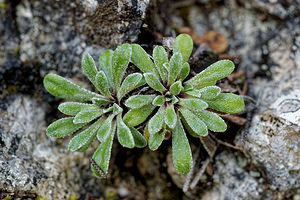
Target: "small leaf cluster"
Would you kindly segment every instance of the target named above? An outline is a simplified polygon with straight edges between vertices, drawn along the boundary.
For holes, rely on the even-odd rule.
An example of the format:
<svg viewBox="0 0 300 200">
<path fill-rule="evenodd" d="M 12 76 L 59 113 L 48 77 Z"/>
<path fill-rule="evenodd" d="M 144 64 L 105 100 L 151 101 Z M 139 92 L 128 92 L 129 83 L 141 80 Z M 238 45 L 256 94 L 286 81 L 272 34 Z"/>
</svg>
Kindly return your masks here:
<svg viewBox="0 0 300 200">
<path fill-rule="evenodd" d="M 243 110 L 244 102 L 239 96 L 228 93 L 221 93 L 221 88 L 215 86 L 217 80 L 224 78 L 234 70 L 234 64 L 228 60 L 222 60 L 213 64 L 197 75 L 186 81 L 190 73 L 190 67 L 188 61 L 193 48 L 193 41 L 189 35 L 181 34 L 174 41 L 173 54 L 170 58 L 166 50 L 161 46 L 156 46 L 153 51 L 152 60 L 141 46 L 137 44 L 122 44 L 115 51 L 107 50 L 102 53 L 99 58 L 99 70 L 90 54 L 83 55 L 82 63 L 83 72 L 100 93 L 88 91 L 58 75 L 48 74 L 44 79 L 44 86 L 52 95 L 62 98 L 81 102 L 66 102 L 59 105 L 58 109 L 63 113 L 70 116 L 56 121 L 50 124 L 46 132 L 50 137 L 64 137 L 76 132 L 75 136 L 71 140 L 68 147 L 69 151 L 85 151 L 96 138 L 100 143 L 93 156 L 93 160 L 105 175 L 108 170 L 113 141 L 116 132 L 119 143 L 123 146 L 129 148 L 137 147 L 142 148 L 148 144 L 151 150 L 158 149 L 165 137 L 166 131 L 171 132 L 173 161 L 175 167 L 180 174 L 187 174 L 192 166 L 192 155 L 186 132 L 195 137 L 206 136 L 209 130 L 216 132 L 224 132 L 227 126 L 224 120 L 212 110 L 227 113 L 237 113 Z M 126 75 L 126 69 L 131 61 L 141 72 Z M 130 95 L 132 91 L 146 84 L 150 87 L 147 91 L 140 94 Z M 101 173 L 91 164 L 92 171 L 99 177 Z M 144 124 L 144 134 L 140 133 L 137 127 Z"/>
</svg>

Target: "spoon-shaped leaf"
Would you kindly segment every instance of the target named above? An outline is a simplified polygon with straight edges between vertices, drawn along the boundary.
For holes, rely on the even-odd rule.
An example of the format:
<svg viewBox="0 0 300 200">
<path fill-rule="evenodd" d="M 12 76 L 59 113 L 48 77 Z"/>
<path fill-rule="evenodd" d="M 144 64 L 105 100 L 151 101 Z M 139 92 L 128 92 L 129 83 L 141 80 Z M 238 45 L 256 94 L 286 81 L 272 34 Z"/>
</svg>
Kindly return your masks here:
<svg viewBox="0 0 300 200">
<path fill-rule="evenodd" d="M 123 110 L 120 106 L 115 103 L 113 105 L 113 114 L 115 115 L 120 114 Z"/>
<path fill-rule="evenodd" d="M 165 97 L 161 95 L 159 95 L 155 97 L 152 103 L 153 105 L 158 106 L 162 106 L 165 102 Z"/>
<path fill-rule="evenodd" d="M 165 129 L 163 129 L 159 132 L 157 132 L 153 134 L 150 134 L 149 141 L 148 139 L 149 148 L 154 151 L 155 150 L 157 150 L 162 143 L 165 137 Z"/>
<path fill-rule="evenodd" d="M 169 127 L 172 129 L 175 127 L 177 120 L 177 116 L 174 109 L 174 105 L 172 104 L 168 104 L 166 108 L 165 122 L 168 126 Z"/>
<path fill-rule="evenodd" d="M 68 148 L 69 151 L 76 151 L 78 150 L 87 144 L 89 144 L 95 139 L 97 131 L 101 126 L 105 119 L 105 118 L 101 117 L 103 118 L 98 119 L 95 123 L 83 130 L 78 133 L 73 137 L 69 143 Z M 86 146 L 85 148 L 87 148 Z"/>
<path fill-rule="evenodd" d="M 182 81 L 182 83 L 184 79 L 188 76 L 190 71 L 190 67 L 188 63 L 187 62 L 183 64 L 180 72 L 178 76 L 178 80 Z"/>
<path fill-rule="evenodd" d="M 110 115 L 103 123 L 101 127 L 99 129 L 97 133 L 97 139 L 101 142 L 105 141 L 105 140 L 111 132 L 112 128 L 112 121 L 114 117 L 114 115 Z"/>
<path fill-rule="evenodd" d="M 47 75 L 46 75 L 43 82 L 44 82 L 44 86 L 47 91 L 53 95 L 61 98 L 75 100 L 86 101 L 90 101 L 94 97 L 99 97 L 101 98 L 103 96 L 96 94 L 98 93 L 91 92 L 87 90 L 80 87 L 81 86 L 76 85 L 64 78 L 58 75 L 54 74 L 49 74 Z"/>
<path fill-rule="evenodd" d="M 207 127 L 205 123 L 196 115 L 188 109 L 180 108 L 179 110 L 187 123 L 192 130 L 199 136 L 206 136 L 208 133 Z"/>
<path fill-rule="evenodd" d="M 152 112 L 154 110 L 155 106 L 149 104 L 142 107 L 134 109 L 129 110 L 124 116 L 123 119 L 125 123 L 128 127 L 133 127 L 138 125 L 144 122 L 147 118 Z"/>
<path fill-rule="evenodd" d="M 174 42 L 173 54 L 174 53 L 181 53 L 183 59 L 181 64 L 182 64 L 188 61 L 189 58 L 193 49 L 193 41 L 191 37 L 189 35 L 185 34 L 179 34 L 181 35 L 177 36 Z"/>
<path fill-rule="evenodd" d="M 120 101 L 122 97 L 132 90 L 135 89 L 140 82 L 143 76 L 139 73 L 133 73 L 126 77 L 121 86 L 117 94 L 117 97 Z"/>
<path fill-rule="evenodd" d="M 125 105 L 130 108 L 139 108 L 143 106 L 151 103 L 155 97 L 155 95 L 136 95 L 132 96 L 125 101 Z"/>
<path fill-rule="evenodd" d="M 116 90 L 119 88 L 121 83 L 123 79 L 124 74 L 128 66 L 131 56 L 132 52 L 131 45 L 127 44 L 121 44 L 114 52 L 112 58 L 112 68 L 113 74 L 112 72 L 113 81 L 115 89 Z"/>
<path fill-rule="evenodd" d="M 108 80 L 108 84 L 109 82 L 110 89 L 114 89 L 112 77 L 112 61 L 113 51 L 111 50 L 106 50 L 104 51 L 103 51 L 99 58 L 98 62 L 99 62 L 100 69 L 104 72 Z"/>
<path fill-rule="evenodd" d="M 221 91 L 221 88 L 220 88 L 216 86 L 209 86 L 205 87 L 201 89 L 200 90 L 201 95 L 201 99 L 208 99 L 206 100 L 212 99 L 219 95 Z"/>
<path fill-rule="evenodd" d="M 221 60 L 219 61 L 214 63 L 201 72 L 196 76 L 186 82 L 192 84 L 195 89 L 199 89 L 203 88 L 207 86 L 215 85 L 217 80 L 219 80 L 226 77 L 228 75 L 234 70 L 234 64 L 232 61 L 228 60 Z"/>
<path fill-rule="evenodd" d="M 200 98 L 201 97 L 201 93 L 200 90 L 196 90 L 192 89 L 192 90 L 185 91 L 184 93 L 189 95 L 190 96 Z"/>
<path fill-rule="evenodd" d="M 173 55 L 170 60 L 169 66 L 168 77 L 168 85 L 171 85 L 176 81 L 177 77 L 181 70 L 182 64 L 182 55 L 180 53 L 177 53 L 173 54 Z"/>
<path fill-rule="evenodd" d="M 97 72 L 97 70 L 94 60 L 91 55 L 87 53 L 87 54 L 84 55 L 82 59 L 82 68 L 84 73 L 93 84 L 94 86 L 96 82 L 95 80 Z"/>
<path fill-rule="evenodd" d="M 178 95 L 183 89 L 181 81 L 180 80 L 175 82 L 170 86 L 169 92 L 170 90 L 170 93 L 174 95 Z"/>
<path fill-rule="evenodd" d="M 153 57 L 156 68 L 160 75 L 162 81 L 165 82 L 167 81 L 168 73 L 168 72 L 164 66 L 162 66 L 166 63 L 168 63 L 168 55 L 165 49 L 161 46 L 156 46 L 153 51 Z"/>
<path fill-rule="evenodd" d="M 207 111 L 208 110 L 202 110 L 204 111 L 197 112 L 196 115 L 198 115 L 201 120 L 206 124 L 208 129 L 215 132 L 222 132 L 226 131 L 227 127 L 227 126 L 224 120 L 219 116 L 215 113 Z"/>
<path fill-rule="evenodd" d="M 147 144 L 147 142 L 144 136 L 136 129 L 132 127 L 130 127 L 131 132 L 134 139 L 135 147 L 142 148 L 146 146 Z"/>
<path fill-rule="evenodd" d="M 221 93 L 215 98 L 210 100 L 206 100 L 207 104 L 208 102 L 209 107 L 218 111 L 226 113 L 236 113 L 241 112 L 244 108 L 244 102 L 242 98 L 237 95 L 229 93 Z"/>
<path fill-rule="evenodd" d="M 98 108 L 98 106 L 91 104 L 75 102 L 67 102 L 60 104 L 58 107 L 59 111 L 67 115 L 75 115 L 81 111 L 82 110 L 87 110 L 94 109 Z"/>
<path fill-rule="evenodd" d="M 117 121 L 117 135 L 119 143 L 123 146 L 129 148 L 133 148 L 135 146 L 134 139 L 130 130 L 123 121 L 120 114 L 119 116 L 118 114 Z"/>
<path fill-rule="evenodd" d="M 98 90 L 99 90 L 101 94 L 109 98 L 112 98 L 111 93 L 109 89 L 109 85 L 108 80 L 104 72 L 103 71 L 99 71 L 101 72 L 98 72 L 95 78 L 95 84 L 94 84 L 97 89 Z"/>
<path fill-rule="evenodd" d="M 75 124 L 73 123 L 74 117 L 66 117 L 68 118 L 63 118 L 56 121 L 50 124 L 47 129 L 46 132 L 47 135 L 53 137 L 57 138 L 64 137 L 71 134 L 76 131 L 80 128 L 84 126 L 87 123 Z"/>
<path fill-rule="evenodd" d="M 179 173 L 185 175 L 191 170 L 193 164 L 192 155 L 189 143 L 180 120 L 179 119 L 175 127 L 172 132 L 172 148 L 173 162 L 174 166 Z"/>
<path fill-rule="evenodd" d="M 80 111 L 75 117 L 73 121 L 74 124 L 85 123 L 87 123 L 95 119 L 103 114 L 103 110 L 98 108 L 97 109 L 85 110 Z"/>
<path fill-rule="evenodd" d="M 114 135 L 115 135 L 116 123 L 114 122 L 112 126 L 112 128 L 108 135 L 103 142 L 102 142 L 94 153 L 92 158 L 102 171 L 105 174 L 107 174 L 109 165 L 110 158 L 111 156 L 111 152 Z"/>
<path fill-rule="evenodd" d="M 148 127 L 149 134 L 151 135 L 158 132 L 162 129 L 164 123 L 165 113 L 165 109 L 162 107 L 160 107 L 160 108 L 154 116 L 149 120 Z"/>
<path fill-rule="evenodd" d="M 166 91 L 166 89 L 162 84 L 156 75 L 152 73 L 145 73 L 144 76 L 146 81 L 149 86 L 155 90 L 161 92 L 159 93 L 164 93 L 162 92 Z"/>
<path fill-rule="evenodd" d="M 208 104 L 204 101 L 200 99 L 192 98 L 185 98 L 187 99 L 180 98 L 179 104 L 184 107 L 194 112 L 198 112 L 203 110 L 207 108 L 208 106 Z"/>
</svg>

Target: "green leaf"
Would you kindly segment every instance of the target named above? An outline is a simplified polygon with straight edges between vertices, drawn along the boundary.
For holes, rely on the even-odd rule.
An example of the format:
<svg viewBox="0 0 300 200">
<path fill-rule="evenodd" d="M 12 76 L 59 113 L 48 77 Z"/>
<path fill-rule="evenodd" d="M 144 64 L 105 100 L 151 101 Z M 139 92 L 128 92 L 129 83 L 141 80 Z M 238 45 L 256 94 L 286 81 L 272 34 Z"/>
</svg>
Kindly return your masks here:
<svg viewBox="0 0 300 200">
<path fill-rule="evenodd" d="M 113 110 L 113 106 L 109 106 L 111 107 L 105 108 L 103 109 L 103 113 L 106 113 L 114 111 Z"/>
<path fill-rule="evenodd" d="M 157 150 L 162 143 L 165 137 L 165 129 L 163 129 L 159 132 L 157 132 L 155 133 L 150 135 L 148 142 L 149 146 L 150 149 L 154 151 Z"/>
<path fill-rule="evenodd" d="M 66 79 L 58 75 L 54 74 L 49 74 L 45 76 L 44 81 L 44 86 L 47 91 L 53 95 L 60 98 L 76 100 L 83 101 L 90 101 L 94 97 L 99 97 L 101 98 L 103 96 L 96 94 L 98 93 L 91 92 L 87 90 L 82 88 L 79 86 L 72 83 Z"/>
<path fill-rule="evenodd" d="M 115 88 L 113 89 L 117 90 L 120 86 L 121 83 L 123 79 L 124 74 L 128 66 L 131 56 L 132 52 L 131 45 L 127 44 L 121 44 L 114 52 L 112 58 L 112 74 L 114 86 Z"/>
<path fill-rule="evenodd" d="M 63 118 L 58 120 L 54 122 L 49 125 L 46 131 L 46 133 L 48 136 L 57 138 L 64 137 L 71 134 L 76 131 L 80 128 L 84 126 L 87 123 L 75 124 L 73 123 L 74 117 L 66 117 L 68 118 Z"/>
<path fill-rule="evenodd" d="M 187 83 L 189 83 L 193 85 L 195 89 L 199 89 L 203 88 L 207 86 L 215 85 L 217 80 L 219 80 L 226 77 L 228 75 L 234 70 L 234 64 L 232 61 L 228 60 L 221 60 L 219 61 L 214 63 L 198 74 L 198 75 L 187 81 Z"/>
<path fill-rule="evenodd" d="M 199 136 L 206 136 L 208 133 L 207 127 L 205 123 L 196 115 L 191 111 L 187 109 L 181 108 L 179 110 L 187 123 L 192 130 Z"/>
<path fill-rule="evenodd" d="M 125 101 L 125 105 L 130 108 L 139 108 L 143 106 L 151 103 L 155 97 L 155 95 L 136 95 L 132 96 Z"/>
<path fill-rule="evenodd" d="M 105 104 L 110 103 L 113 101 L 108 99 L 102 98 L 92 98 L 93 105 L 94 104 L 98 106 L 101 106 Z"/>
<path fill-rule="evenodd" d="M 155 74 L 151 73 L 145 73 L 144 76 L 146 81 L 149 86 L 155 90 L 161 92 L 159 93 L 164 93 L 162 92 L 166 91 L 166 89 L 159 80 L 157 76 Z"/>
<path fill-rule="evenodd" d="M 121 99 L 121 98 L 132 90 L 135 89 L 140 82 L 143 76 L 139 73 L 133 73 L 126 77 L 121 86 L 117 94 L 117 97 L 120 101 Z"/>
<path fill-rule="evenodd" d="M 170 90 L 170 93 L 174 95 L 178 95 L 183 89 L 181 81 L 180 80 L 175 82 L 170 86 L 169 92 Z"/>
<path fill-rule="evenodd" d="M 94 109 L 98 108 L 98 106 L 91 104 L 75 102 L 67 102 L 63 103 L 58 106 L 58 110 L 63 113 L 67 115 L 75 115 L 81 111 L 82 110 Z"/>
<path fill-rule="evenodd" d="M 113 105 L 113 114 L 115 115 L 120 114 L 123 110 L 120 106 L 115 103 Z"/>
<path fill-rule="evenodd" d="M 168 126 L 169 127 L 172 129 L 175 127 L 177 119 L 177 116 L 174 109 L 174 105 L 172 104 L 168 104 L 166 108 L 165 122 Z"/>
<path fill-rule="evenodd" d="M 158 132 L 162 129 L 164 123 L 165 113 L 165 109 L 162 107 L 160 107 L 160 108 L 154 116 L 149 120 L 148 127 L 149 134 L 151 135 Z"/>
<path fill-rule="evenodd" d="M 107 174 L 109 165 L 109 161 L 110 161 L 112 145 L 116 127 L 115 123 L 113 123 L 111 131 L 108 134 L 108 135 L 103 142 L 102 142 L 94 153 L 92 158 L 99 167 L 103 172 L 105 174 Z"/>
<path fill-rule="evenodd" d="M 98 90 L 99 90 L 101 94 L 109 98 L 112 98 L 111 93 L 109 89 L 109 85 L 108 80 L 104 72 L 103 71 L 99 71 L 101 72 L 98 72 L 95 78 L 95 84 L 94 84 L 97 89 Z"/>
<path fill-rule="evenodd" d="M 216 86 L 209 86 L 205 87 L 201 89 L 200 90 L 201 95 L 201 99 L 205 99 L 207 100 L 212 99 L 219 95 L 221 91 L 221 88 L 220 88 Z"/>
<path fill-rule="evenodd" d="M 165 102 L 165 97 L 161 95 L 159 95 L 155 97 L 152 103 L 153 105 L 158 106 L 162 106 Z"/>
<path fill-rule="evenodd" d="M 193 90 L 193 86 L 190 84 L 185 84 L 184 89 L 185 93 L 187 91 Z"/>
<path fill-rule="evenodd" d="M 173 55 L 170 60 L 169 66 L 168 77 L 168 85 L 171 85 L 176 81 L 177 77 L 181 70 L 182 64 L 182 57 L 180 53 L 177 53 L 173 54 Z"/>
<path fill-rule="evenodd" d="M 111 132 L 112 128 L 112 121 L 115 116 L 116 115 L 110 115 L 103 123 L 101 127 L 99 129 L 97 133 L 97 139 L 101 142 L 105 141 L 107 137 Z"/>
<path fill-rule="evenodd" d="M 186 61 L 182 66 L 181 70 L 178 76 L 178 80 L 181 80 L 183 82 L 184 79 L 188 76 L 190 71 L 190 67 L 188 63 Z"/>
<path fill-rule="evenodd" d="M 220 93 L 216 98 L 209 100 L 205 101 L 208 103 L 209 107 L 218 111 L 226 113 L 236 113 L 241 112 L 244 108 L 244 102 L 242 98 L 237 95 L 229 93 Z"/>
<path fill-rule="evenodd" d="M 131 132 L 134 139 L 135 147 L 142 148 L 146 146 L 147 144 L 147 142 L 144 136 L 136 129 L 132 127 L 130 127 Z"/>
<path fill-rule="evenodd" d="M 130 130 L 123 121 L 120 114 L 119 116 L 118 114 L 117 121 L 117 135 L 119 143 L 123 146 L 129 148 L 133 148 L 135 146 L 134 139 Z"/>
<path fill-rule="evenodd" d="M 172 100 L 171 103 L 174 104 L 175 104 L 179 101 L 178 98 L 176 98 L 173 94 L 171 100 Z"/>
<path fill-rule="evenodd" d="M 114 88 L 113 83 L 112 76 L 113 78 L 112 71 L 112 61 L 113 51 L 111 50 L 106 50 L 104 51 L 103 51 L 99 58 L 98 62 L 99 62 L 100 69 L 104 72 L 108 80 L 109 85 L 112 90 Z"/>
<path fill-rule="evenodd" d="M 104 121 L 105 117 L 104 119 L 103 117 L 99 119 L 93 124 L 87 128 L 81 131 L 74 136 L 69 143 L 68 148 L 69 151 L 76 151 L 80 149 L 85 146 L 85 148 L 88 148 L 84 145 L 91 144 L 94 139 L 95 139 L 97 131 L 101 126 Z"/>
<path fill-rule="evenodd" d="M 184 92 L 190 96 L 200 98 L 201 97 L 201 93 L 200 90 L 193 90 L 195 89 L 187 91 Z"/>
<path fill-rule="evenodd" d="M 97 70 L 94 60 L 91 55 L 87 53 L 87 54 L 84 55 L 82 59 L 82 68 L 84 73 L 93 84 L 94 86 L 96 82 L 95 80 L 97 72 Z"/>
<path fill-rule="evenodd" d="M 74 124 L 85 123 L 87 123 L 95 119 L 103 114 L 103 110 L 98 108 L 97 109 L 87 110 L 83 110 L 78 113 L 75 117 L 73 121 Z"/>
<path fill-rule="evenodd" d="M 177 36 L 174 42 L 173 54 L 176 53 L 181 53 L 183 59 L 182 60 L 182 64 L 188 61 L 190 56 L 193 49 L 193 41 L 191 37 L 189 35 L 185 34 L 181 34 Z"/>
<path fill-rule="evenodd" d="M 134 109 L 129 110 L 124 116 L 123 119 L 125 123 L 128 127 L 133 127 L 138 125 L 144 122 L 147 118 L 152 112 L 154 110 L 155 106 L 149 104 L 142 107 Z"/>
<path fill-rule="evenodd" d="M 164 48 L 161 46 L 156 46 L 153 51 L 153 56 L 154 62 L 156 66 L 156 68 L 160 75 L 162 81 L 165 82 L 167 81 L 168 73 L 168 72 L 164 66 L 162 66 L 166 63 L 168 63 L 168 55 Z"/>
<path fill-rule="evenodd" d="M 219 116 L 215 113 L 207 111 L 208 110 L 204 110 L 197 113 L 196 113 L 207 126 L 208 129 L 215 132 L 222 132 L 226 131 L 227 127 L 227 126 L 224 120 Z"/>
<path fill-rule="evenodd" d="M 200 99 L 194 98 L 185 98 L 187 99 L 180 98 L 179 104 L 184 107 L 194 112 L 198 112 L 203 110 L 207 108 L 208 106 L 208 104 L 204 101 Z"/>
<path fill-rule="evenodd" d="M 131 59 L 134 65 L 136 65 L 142 72 L 147 73 L 153 73 L 157 75 L 158 75 L 156 71 L 154 63 L 151 60 L 148 55 L 145 51 L 140 45 L 136 44 L 132 44 L 132 55 Z"/>
<path fill-rule="evenodd" d="M 193 129 L 189 126 L 187 122 L 184 118 L 180 112 L 181 120 L 181 122 L 183 122 L 185 128 L 188 133 L 192 136 L 196 138 L 199 138 L 199 135 L 193 131 Z"/>
<path fill-rule="evenodd" d="M 172 132 L 172 148 L 173 162 L 174 166 L 179 173 L 185 175 L 191 170 L 193 164 L 192 155 L 189 143 L 180 120 L 178 120 L 175 127 Z"/>
</svg>

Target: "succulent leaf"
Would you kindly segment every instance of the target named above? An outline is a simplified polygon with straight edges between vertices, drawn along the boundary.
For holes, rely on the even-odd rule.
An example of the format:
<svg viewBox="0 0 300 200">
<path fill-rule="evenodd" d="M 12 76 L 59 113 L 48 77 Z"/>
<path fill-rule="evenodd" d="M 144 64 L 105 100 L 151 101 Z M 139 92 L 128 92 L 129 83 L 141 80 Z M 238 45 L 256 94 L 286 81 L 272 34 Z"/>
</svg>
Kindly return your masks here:
<svg viewBox="0 0 300 200">
<path fill-rule="evenodd" d="M 135 146 L 134 139 L 130 130 L 123 121 L 120 114 L 119 116 L 118 114 L 117 121 L 117 135 L 119 143 L 123 146 L 129 148 L 133 148 Z"/>
<path fill-rule="evenodd" d="M 162 128 L 164 124 L 165 113 L 165 109 L 162 107 L 160 107 L 160 108 L 154 116 L 149 120 L 148 127 L 149 134 L 151 135 L 160 131 Z"/>
<path fill-rule="evenodd" d="M 168 126 L 169 127 L 172 129 L 175 127 L 177 120 L 177 116 L 174 109 L 174 105 L 172 104 L 168 104 L 166 108 L 165 122 Z"/>
<path fill-rule="evenodd" d="M 155 95 L 135 95 L 130 97 L 125 101 L 125 105 L 130 108 L 139 108 L 143 106 L 151 103 L 155 97 Z"/>
<path fill-rule="evenodd" d="M 98 62 L 99 62 L 100 69 L 104 72 L 108 80 L 108 81 L 110 88 L 111 89 L 115 88 L 113 87 L 112 72 L 112 61 L 113 51 L 111 50 L 106 50 L 104 51 L 103 51 L 99 58 Z"/>
<path fill-rule="evenodd" d="M 58 106 L 58 110 L 64 114 L 69 115 L 73 115 L 73 116 L 80 112 L 81 110 L 94 109 L 98 108 L 98 106 L 91 104 L 75 102 L 66 102 L 64 103 L 63 103 Z"/>
<path fill-rule="evenodd" d="M 216 86 L 209 86 L 205 87 L 201 89 L 200 90 L 201 95 L 201 99 L 208 99 L 206 100 L 212 99 L 219 95 L 221 91 L 221 88 L 220 88 Z"/>
<path fill-rule="evenodd" d="M 169 92 L 170 90 L 170 93 L 174 95 L 177 95 L 183 90 L 182 83 L 180 80 L 175 82 L 170 86 Z"/>
<path fill-rule="evenodd" d="M 114 52 L 112 58 L 112 76 L 115 89 L 117 91 L 118 87 L 119 88 L 126 70 L 128 66 L 131 56 L 132 52 L 131 45 L 127 44 L 121 44 Z"/>
<path fill-rule="evenodd" d="M 201 72 L 196 76 L 186 82 L 192 84 L 195 89 L 199 89 L 203 88 L 207 86 L 215 85 L 217 80 L 219 80 L 226 77 L 228 75 L 234 70 L 234 64 L 232 61 L 228 60 L 221 60 L 219 61 L 214 63 Z"/>
<path fill-rule="evenodd" d="M 146 146 L 147 144 L 147 142 L 144 136 L 136 129 L 132 127 L 130 127 L 131 132 L 134 139 L 135 147 L 140 148 L 142 148 Z"/>
<path fill-rule="evenodd" d="M 190 67 L 188 63 L 186 62 L 182 65 L 181 70 L 178 76 L 178 80 L 182 81 L 183 82 L 189 74 L 190 70 Z"/>
<path fill-rule="evenodd" d="M 109 165 L 109 161 L 110 161 L 112 145 L 116 127 L 115 122 L 114 122 L 111 130 L 108 134 L 108 135 L 103 142 L 102 142 L 94 153 L 92 158 L 95 162 L 100 168 L 103 172 L 105 174 L 107 174 Z"/>
<path fill-rule="evenodd" d="M 112 130 L 112 126 L 113 122 L 112 121 L 115 115 L 110 115 L 103 123 L 101 127 L 99 129 L 97 133 L 97 138 L 100 142 L 104 142 L 108 136 L 110 134 Z"/>
<path fill-rule="evenodd" d="M 97 70 L 94 60 L 91 55 L 87 53 L 87 54 L 84 55 L 82 59 L 82 64 L 81 62 L 82 68 L 84 73 L 93 84 L 94 86 L 96 82 L 95 80 L 97 72 Z"/>
<path fill-rule="evenodd" d="M 180 53 L 177 53 L 173 54 L 173 55 L 170 60 L 169 66 L 168 77 L 168 85 L 171 85 L 176 81 L 177 77 L 181 70 L 182 64 L 182 55 Z"/>
<path fill-rule="evenodd" d="M 90 145 L 86 146 L 84 145 L 91 144 L 94 139 L 95 139 L 97 131 L 101 126 L 105 118 L 102 117 L 96 121 L 95 123 L 83 130 L 78 133 L 73 137 L 69 143 L 68 148 L 69 151 L 76 151 L 80 149 L 85 146 L 85 150 Z"/>
<path fill-rule="evenodd" d="M 229 93 L 221 93 L 215 98 L 210 100 L 206 100 L 207 104 L 208 102 L 209 107 L 218 111 L 226 113 L 236 113 L 241 112 L 244 108 L 244 102 L 242 98 L 237 95 Z"/>
<path fill-rule="evenodd" d="M 192 155 L 189 143 L 180 120 L 178 118 L 178 120 L 175 127 L 172 132 L 172 148 L 173 162 L 174 166 L 179 173 L 185 175 L 191 170 L 193 164 Z"/>
<path fill-rule="evenodd" d="M 142 107 L 129 110 L 125 115 L 124 114 L 123 120 L 128 127 L 133 127 L 138 125 L 144 122 L 147 118 L 152 112 L 154 109 L 156 107 L 150 104 L 149 104 Z"/>
<path fill-rule="evenodd" d="M 121 98 L 132 90 L 135 89 L 140 82 L 143 76 L 139 73 L 134 73 L 126 77 L 121 86 L 117 94 L 117 97 L 120 101 L 121 99 Z"/>
<path fill-rule="evenodd" d="M 153 105 L 158 106 L 162 106 L 165 102 L 165 97 L 161 95 L 159 95 L 155 97 L 152 103 Z"/>
<path fill-rule="evenodd" d="M 183 59 L 182 60 L 182 64 L 188 61 L 189 58 L 193 49 L 193 41 L 191 37 L 187 34 L 181 34 L 177 36 L 174 42 L 174 46 L 173 51 L 174 55 L 176 53 L 181 53 Z"/>
<path fill-rule="evenodd" d="M 164 66 L 165 63 L 168 63 L 168 55 L 165 49 L 161 46 L 156 46 L 153 51 L 153 57 L 156 68 L 160 75 L 162 81 L 164 82 L 166 81 L 168 76 L 168 72 Z"/>
<path fill-rule="evenodd" d="M 165 137 L 165 129 L 163 129 L 159 132 L 157 132 L 153 134 L 150 134 L 149 141 L 148 139 L 149 148 L 154 151 L 157 150 L 162 143 Z"/>
<path fill-rule="evenodd" d="M 95 78 L 95 84 L 94 84 L 97 89 L 98 90 L 99 90 L 101 94 L 109 98 L 112 98 L 111 93 L 109 89 L 109 85 L 108 80 L 104 72 L 103 71 L 99 71 L 101 72 L 98 72 Z"/>
<path fill-rule="evenodd" d="M 166 91 L 166 89 L 159 80 L 157 76 L 155 74 L 151 73 L 145 73 L 144 76 L 146 81 L 149 86 L 155 90 L 161 92 L 159 93 L 164 93 L 162 92 Z"/>
<path fill-rule="evenodd" d="M 91 101 L 92 97 L 97 97 L 102 98 L 102 96 L 96 93 L 88 91 L 89 90 L 84 89 L 79 86 L 74 84 L 68 80 L 58 75 L 54 74 L 50 74 L 46 75 L 43 82 L 44 82 L 44 86 L 46 90 L 54 96 L 66 99 L 74 100 L 87 101 Z"/>
<path fill-rule="evenodd" d="M 75 117 L 73 121 L 74 124 L 85 123 L 87 123 L 95 119 L 103 114 L 103 110 L 98 108 L 97 109 L 85 110 L 80 111 Z"/>
<path fill-rule="evenodd" d="M 219 116 L 215 113 L 207 111 L 208 110 L 202 110 L 204 111 L 197 112 L 196 115 L 198 115 L 201 120 L 206 124 L 208 129 L 215 132 L 222 132 L 226 131 L 227 127 L 227 126 L 224 120 Z"/>
<path fill-rule="evenodd" d="M 56 121 L 50 124 L 47 129 L 46 132 L 47 135 L 52 137 L 59 138 L 64 137 L 71 134 L 76 131 L 80 128 L 84 126 L 87 123 L 75 124 L 73 123 L 74 117 L 66 117 L 68 118 L 63 118 Z"/>
<path fill-rule="evenodd" d="M 136 44 L 132 44 L 132 55 L 131 59 L 135 66 L 136 65 L 142 72 L 147 73 L 153 73 L 156 75 L 158 75 L 156 71 L 154 63 L 151 60 L 146 52 L 140 45 Z"/>
<path fill-rule="evenodd" d="M 199 136 L 206 136 L 208 133 L 207 127 L 205 123 L 196 115 L 191 111 L 187 109 L 183 108 L 180 108 L 179 110 L 187 123 L 192 130 Z"/>
<path fill-rule="evenodd" d="M 185 98 L 187 99 L 180 98 L 179 104 L 185 108 L 186 108 L 194 112 L 198 112 L 203 110 L 207 108 L 208 106 L 208 104 L 204 101 L 200 99 L 194 98 Z"/>
</svg>

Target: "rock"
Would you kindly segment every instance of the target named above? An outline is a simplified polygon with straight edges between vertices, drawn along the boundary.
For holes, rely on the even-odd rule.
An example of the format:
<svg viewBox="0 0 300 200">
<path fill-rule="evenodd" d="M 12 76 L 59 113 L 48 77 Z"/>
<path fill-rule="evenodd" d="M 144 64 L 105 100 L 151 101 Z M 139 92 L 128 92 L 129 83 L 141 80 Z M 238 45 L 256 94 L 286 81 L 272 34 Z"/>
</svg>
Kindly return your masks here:
<svg viewBox="0 0 300 200">
<path fill-rule="evenodd" d="M 48 105 L 40 102 L 28 96 L 16 95 L 10 95 L 0 101 L 2 105 L 0 109 L 0 147 L 0 187 L 2 191 L 11 192 L 13 193 L 18 191 L 29 192 L 50 199 L 68 199 L 72 193 L 78 197 L 83 196 L 88 192 L 96 196 L 101 196 L 101 184 L 99 180 L 93 176 L 89 168 L 89 158 L 92 154 L 92 150 L 85 153 L 67 153 L 67 140 L 62 145 L 58 146 L 55 139 L 51 139 L 45 135 L 45 111 Z"/>
</svg>

